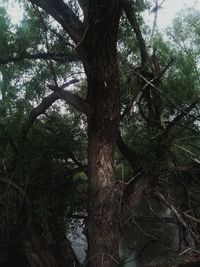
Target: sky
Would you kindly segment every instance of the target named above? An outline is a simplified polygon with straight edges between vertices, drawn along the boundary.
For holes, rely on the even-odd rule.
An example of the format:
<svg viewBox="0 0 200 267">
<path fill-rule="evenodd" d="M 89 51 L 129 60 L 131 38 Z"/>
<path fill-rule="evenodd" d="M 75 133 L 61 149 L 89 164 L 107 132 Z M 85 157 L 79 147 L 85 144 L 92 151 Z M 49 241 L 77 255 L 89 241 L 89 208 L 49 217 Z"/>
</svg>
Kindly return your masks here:
<svg viewBox="0 0 200 267">
<path fill-rule="evenodd" d="M 159 10 L 158 17 L 158 22 L 159 28 L 163 29 L 171 24 L 174 17 L 176 13 L 180 11 L 181 9 L 189 7 L 193 7 L 200 10 L 200 0 L 165 0 L 162 6 L 162 9 Z M 11 6 L 10 4 L 7 10 L 12 19 L 13 23 L 17 23 L 21 18 L 22 20 L 23 13 L 18 4 L 12 4 Z M 150 15 L 150 20 L 152 20 L 153 15 L 154 14 Z M 159 0 L 160 4 L 162 1 L 163 0 Z"/>
<path fill-rule="evenodd" d="M 200 12 L 200 0 L 165 0 L 163 4 L 161 9 L 159 10 L 158 17 L 158 24 L 160 28 L 164 28 L 168 26 L 172 23 L 172 21 L 175 16 L 181 9 L 185 8 L 192 7 L 199 10 Z M 163 1 L 159 0 L 160 3 Z"/>
</svg>

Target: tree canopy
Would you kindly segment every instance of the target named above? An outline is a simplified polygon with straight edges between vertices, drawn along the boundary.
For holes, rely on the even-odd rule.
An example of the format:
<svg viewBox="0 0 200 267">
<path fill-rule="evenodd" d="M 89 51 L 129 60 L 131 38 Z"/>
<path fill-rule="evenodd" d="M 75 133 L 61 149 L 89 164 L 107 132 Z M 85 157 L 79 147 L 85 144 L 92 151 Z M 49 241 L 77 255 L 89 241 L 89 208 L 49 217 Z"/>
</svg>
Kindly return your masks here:
<svg viewBox="0 0 200 267">
<path fill-rule="evenodd" d="M 0 266 L 16 266 L 16 262 L 21 266 L 75 266 L 103 266 L 107 267 L 124 266 L 128 261 L 118 253 L 120 245 L 126 238 L 126 231 L 131 225 L 144 219 L 149 225 L 149 229 L 153 228 L 152 220 L 157 223 L 175 224 L 179 230 L 179 248 L 172 254 L 193 257 L 198 256 L 200 247 L 200 199 L 199 195 L 200 185 L 199 177 L 200 171 L 199 99 L 200 11 L 193 9 L 183 10 L 175 19 L 164 35 L 156 29 L 156 16 L 159 11 L 151 1 L 103 0 L 55 1 L 32 0 L 19 2 L 24 12 L 23 20 L 14 25 L 6 12 L 6 2 L 0 6 L 0 144 L 0 217 Z M 78 262 L 67 236 L 78 226 L 83 230 L 89 245 L 87 258 L 84 265 Z M 146 23 L 144 14 L 145 10 L 153 10 L 155 16 L 153 29 Z M 166 216 L 159 210 L 152 208 L 156 203 L 162 203 L 162 208 L 170 210 L 170 215 Z M 157 240 L 159 235 L 166 236 L 160 229 L 151 241 L 164 243 Z M 147 216 L 140 215 L 141 209 L 150 209 Z M 150 204 L 148 208 L 139 208 L 143 201 Z M 142 255 L 145 245 L 136 255 L 136 259 Z"/>
</svg>

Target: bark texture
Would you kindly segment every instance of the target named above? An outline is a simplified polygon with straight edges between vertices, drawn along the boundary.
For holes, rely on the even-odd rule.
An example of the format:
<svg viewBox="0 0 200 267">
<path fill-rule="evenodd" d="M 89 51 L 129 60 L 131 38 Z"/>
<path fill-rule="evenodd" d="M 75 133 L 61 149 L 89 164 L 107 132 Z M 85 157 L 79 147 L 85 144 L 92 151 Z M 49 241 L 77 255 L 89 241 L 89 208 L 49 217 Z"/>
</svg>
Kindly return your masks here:
<svg viewBox="0 0 200 267">
<path fill-rule="evenodd" d="M 90 116 L 88 116 L 88 164 L 89 186 L 89 244 L 89 256 L 88 265 L 109 267 L 117 265 L 119 236 L 119 212 L 118 193 L 115 188 L 114 177 L 114 157 L 115 143 L 119 119 L 119 89 L 117 67 L 116 47 L 118 28 L 120 13 L 120 0 L 112 0 L 110 1 L 91 1 L 89 12 L 89 27 L 84 40 L 84 45 L 87 56 L 87 61 L 85 66 L 88 82 L 88 101 L 91 108 Z"/>
</svg>

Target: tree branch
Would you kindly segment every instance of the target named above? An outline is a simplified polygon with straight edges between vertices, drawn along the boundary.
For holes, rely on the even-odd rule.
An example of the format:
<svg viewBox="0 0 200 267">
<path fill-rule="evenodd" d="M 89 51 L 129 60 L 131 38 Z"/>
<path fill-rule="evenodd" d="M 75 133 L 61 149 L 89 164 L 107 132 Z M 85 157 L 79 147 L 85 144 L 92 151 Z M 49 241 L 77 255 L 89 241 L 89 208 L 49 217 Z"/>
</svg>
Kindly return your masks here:
<svg viewBox="0 0 200 267">
<path fill-rule="evenodd" d="M 121 61 L 125 63 L 126 63 L 129 68 L 132 69 L 133 73 L 135 74 L 145 82 L 146 82 L 145 87 L 144 85 L 143 90 L 149 85 L 162 95 L 167 102 L 175 109 L 184 114 L 189 116 L 194 119 L 200 121 L 200 116 L 198 115 L 196 116 L 191 114 L 187 111 L 183 110 L 179 108 L 172 102 L 170 98 L 165 95 L 164 94 L 159 88 L 159 87 L 154 84 L 158 79 L 162 78 L 162 77 L 171 65 L 172 64 L 174 59 L 171 59 L 169 63 L 162 69 L 158 75 L 149 81 L 142 75 L 136 71 L 135 67 L 131 65 L 131 64 L 124 60 Z M 199 98 L 198 100 L 194 102 L 195 104 L 199 103 Z M 189 106 L 188 109 L 192 107 L 190 106 Z M 193 104 L 193 103 L 191 104 L 192 106 Z"/>
<path fill-rule="evenodd" d="M 5 64 L 13 62 L 14 63 L 22 61 L 27 59 L 34 60 L 40 59 L 43 60 L 52 60 L 62 62 L 69 62 L 78 61 L 79 59 L 77 53 L 73 52 L 68 54 L 62 53 L 56 53 L 52 52 L 46 53 L 39 52 L 34 54 L 30 54 L 26 52 L 25 52 L 20 55 L 13 57 L 9 57 L 5 59 L 1 58 L 0 59 L 0 64 Z"/>
<path fill-rule="evenodd" d="M 25 121 L 23 124 L 21 131 L 21 136 L 22 144 L 24 143 L 29 130 L 32 126 L 32 125 L 38 116 L 44 113 L 55 101 L 59 99 L 59 95 L 57 93 L 53 93 L 43 99 L 41 103 L 35 108 L 32 110 L 29 116 Z"/>
<path fill-rule="evenodd" d="M 59 98 L 65 100 L 67 104 L 71 105 L 72 106 L 82 113 L 86 114 L 88 116 L 90 113 L 90 108 L 89 104 L 80 97 L 72 93 L 73 92 L 62 90 L 66 87 L 73 83 L 78 82 L 78 80 L 76 79 L 73 80 L 65 84 L 60 87 L 58 87 L 54 85 L 50 85 L 49 88 L 55 92 L 55 93 L 59 95 Z"/>
<path fill-rule="evenodd" d="M 117 135 L 117 139 L 116 140 L 117 146 L 120 151 L 124 157 L 129 163 L 133 169 L 134 169 L 137 164 L 139 160 L 139 156 L 132 150 L 130 148 L 127 144 L 125 144 L 123 140 L 119 131 L 118 131 Z"/>
<path fill-rule="evenodd" d="M 84 16 L 84 22 L 87 23 L 88 17 L 89 2 L 89 0 L 78 0 L 78 2 L 83 12 Z"/>
<path fill-rule="evenodd" d="M 124 193 L 124 209 L 123 214 L 124 222 L 123 226 L 124 226 L 131 220 L 136 216 L 133 212 L 138 203 L 142 197 L 146 194 L 150 192 L 150 191 L 154 185 L 157 178 L 152 175 L 143 172 L 143 173 L 134 179 L 133 179 L 125 186 Z"/>
<path fill-rule="evenodd" d="M 63 87 L 66 87 L 78 81 L 79 80 L 75 79 L 69 82 L 64 84 L 62 87 L 58 88 L 55 86 L 48 86 L 52 89 L 54 89 L 54 92 L 48 96 L 44 98 L 43 99 L 41 103 L 35 108 L 31 111 L 30 115 L 24 123 L 21 130 L 21 136 L 22 144 L 24 143 L 29 130 L 34 122 L 38 116 L 44 113 L 55 101 L 59 99 L 63 99 L 69 104 L 73 106 L 78 109 L 78 110 L 87 114 L 89 111 L 89 106 L 84 100 L 70 92 L 62 90 Z M 63 93 L 64 97 L 62 95 Z"/>
<path fill-rule="evenodd" d="M 168 133 L 171 128 L 179 123 L 185 116 L 189 115 L 189 112 L 198 104 L 199 100 L 198 100 L 194 102 L 189 105 L 186 109 L 181 111 L 181 113 L 174 118 L 171 122 L 170 121 L 167 127 L 166 126 L 165 134 Z"/>
<path fill-rule="evenodd" d="M 125 191 L 126 189 L 126 194 L 125 194 L 129 203 L 130 203 L 130 207 L 135 206 L 138 202 L 140 199 L 142 195 L 143 197 L 145 193 L 149 192 L 151 188 L 151 184 L 153 183 L 154 179 L 155 178 L 151 175 L 143 173 L 143 174 L 139 176 L 133 180 L 129 183 L 127 185 Z"/>
<path fill-rule="evenodd" d="M 159 192 L 154 192 L 154 196 L 161 200 L 164 203 L 169 207 L 174 214 L 179 223 L 182 224 L 187 230 L 187 225 L 179 211 L 170 203 L 171 202 L 167 200 L 164 195 Z"/>
<path fill-rule="evenodd" d="M 29 0 L 31 3 L 40 7 L 55 19 L 66 31 L 70 36 L 75 43 L 79 43 L 82 37 L 84 32 L 84 28 L 83 24 L 69 6 L 62 0 Z"/>
<path fill-rule="evenodd" d="M 143 37 L 141 32 L 140 27 L 137 20 L 134 6 L 134 2 L 132 5 L 131 2 L 128 0 L 123 0 L 123 9 L 125 13 L 128 20 L 129 20 L 130 24 L 132 27 L 136 35 L 136 36 L 139 46 L 141 58 L 141 62 L 142 68 L 145 68 L 145 66 L 148 60 L 148 55 L 144 38 Z"/>
</svg>

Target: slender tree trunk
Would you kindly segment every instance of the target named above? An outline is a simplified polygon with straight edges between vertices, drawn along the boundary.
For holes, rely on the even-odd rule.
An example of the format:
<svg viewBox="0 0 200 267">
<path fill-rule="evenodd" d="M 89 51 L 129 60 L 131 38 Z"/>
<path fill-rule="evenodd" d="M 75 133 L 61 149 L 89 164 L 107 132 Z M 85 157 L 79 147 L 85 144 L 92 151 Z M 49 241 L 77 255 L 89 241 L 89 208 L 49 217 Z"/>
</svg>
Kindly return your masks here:
<svg viewBox="0 0 200 267">
<path fill-rule="evenodd" d="M 118 28 L 120 13 L 120 0 L 111 0 L 109 1 L 101 1 L 102 3 L 97 6 L 96 0 L 90 3 L 89 26 L 85 39 L 85 45 L 87 56 L 87 66 L 85 66 L 88 83 L 88 101 L 91 107 L 92 112 L 88 118 L 88 164 L 89 186 L 89 254 L 88 265 L 95 267 L 99 266 L 112 267 L 117 265 L 119 236 L 119 210 L 118 193 L 115 182 L 114 165 L 115 142 L 117 133 L 119 118 L 119 89 L 118 78 L 116 49 Z"/>
</svg>

